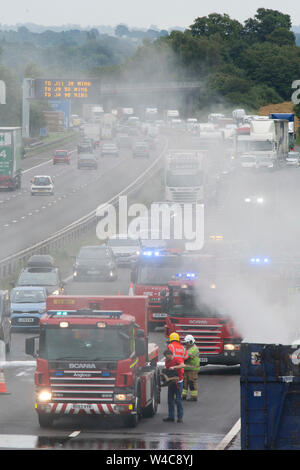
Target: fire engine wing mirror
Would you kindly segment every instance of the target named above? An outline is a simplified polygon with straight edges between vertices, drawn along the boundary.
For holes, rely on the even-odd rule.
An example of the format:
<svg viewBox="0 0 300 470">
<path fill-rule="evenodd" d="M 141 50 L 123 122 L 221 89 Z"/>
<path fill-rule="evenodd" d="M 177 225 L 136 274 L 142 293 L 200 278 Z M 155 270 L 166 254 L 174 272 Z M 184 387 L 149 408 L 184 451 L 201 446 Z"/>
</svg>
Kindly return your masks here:
<svg viewBox="0 0 300 470">
<path fill-rule="evenodd" d="M 25 350 L 26 354 L 30 355 L 31 356 L 36 357 L 37 355 L 36 345 L 35 340 L 39 338 L 37 337 L 32 337 L 30 338 L 26 338 L 25 343 Z"/>
<path fill-rule="evenodd" d="M 135 341 L 135 348 L 136 354 L 138 357 L 143 356 L 146 354 L 146 347 L 145 343 L 144 338 L 137 337 Z"/>
</svg>

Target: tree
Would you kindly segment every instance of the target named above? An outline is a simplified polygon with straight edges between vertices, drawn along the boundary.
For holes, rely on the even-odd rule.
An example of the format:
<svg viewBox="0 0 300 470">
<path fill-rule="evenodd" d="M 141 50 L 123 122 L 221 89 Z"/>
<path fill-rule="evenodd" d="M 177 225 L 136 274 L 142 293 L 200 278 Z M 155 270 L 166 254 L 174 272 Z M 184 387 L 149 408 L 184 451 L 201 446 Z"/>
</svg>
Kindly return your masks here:
<svg viewBox="0 0 300 470">
<path fill-rule="evenodd" d="M 222 15 L 217 13 L 213 13 L 205 17 L 198 17 L 190 27 L 190 30 L 193 36 L 198 37 L 202 37 L 204 36 L 208 38 L 216 34 L 219 34 L 223 40 L 231 39 L 240 35 L 243 30 L 243 25 L 236 20 L 232 20 L 227 14 Z"/>
<path fill-rule="evenodd" d="M 292 25 L 290 16 L 282 13 L 276 10 L 261 8 L 259 8 L 254 18 L 251 18 L 245 21 L 244 28 L 244 34 L 247 40 L 249 40 L 252 42 L 261 42 L 265 41 L 267 37 L 276 30 L 279 29 L 289 31 Z"/>
<path fill-rule="evenodd" d="M 116 36 L 121 37 L 125 36 L 129 36 L 130 35 L 130 31 L 127 26 L 123 24 L 119 24 L 115 29 L 115 32 Z"/>
</svg>

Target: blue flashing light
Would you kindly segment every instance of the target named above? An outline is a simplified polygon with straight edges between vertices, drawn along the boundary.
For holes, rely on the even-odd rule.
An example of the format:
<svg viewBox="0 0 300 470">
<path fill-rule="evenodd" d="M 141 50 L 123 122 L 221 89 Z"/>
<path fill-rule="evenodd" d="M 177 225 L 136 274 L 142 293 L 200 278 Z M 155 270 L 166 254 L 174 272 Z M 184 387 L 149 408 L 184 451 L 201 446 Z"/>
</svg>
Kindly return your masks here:
<svg viewBox="0 0 300 470">
<path fill-rule="evenodd" d="M 179 278 L 190 279 L 195 279 L 197 276 L 197 274 L 193 272 L 189 272 L 185 273 L 177 273 L 176 272 L 175 277 Z"/>
<path fill-rule="evenodd" d="M 161 252 L 160 252 L 156 250 L 157 251 L 147 250 L 145 251 L 143 251 L 143 255 L 146 256 L 150 256 L 148 257 L 154 256 L 158 257 L 161 256 Z"/>
<path fill-rule="evenodd" d="M 58 316 L 67 316 L 68 314 L 68 312 L 66 311 L 57 311 L 56 314 Z"/>
<path fill-rule="evenodd" d="M 270 263 L 270 259 L 266 257 L 261 258 L 259 257 L 254 257 L 250 259 L 250 263 L 253 264 L 268 264 Z"/>
</svg>

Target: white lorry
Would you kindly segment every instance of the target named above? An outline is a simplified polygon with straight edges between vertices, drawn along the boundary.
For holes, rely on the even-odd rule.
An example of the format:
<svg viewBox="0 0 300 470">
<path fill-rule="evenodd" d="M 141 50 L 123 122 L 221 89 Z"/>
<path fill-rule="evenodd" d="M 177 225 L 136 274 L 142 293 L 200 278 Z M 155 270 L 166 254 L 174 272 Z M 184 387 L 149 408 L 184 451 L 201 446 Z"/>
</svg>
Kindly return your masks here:
<svg viewBox="0 0 300 470">
<path fill-rule="evenodd" d="M 116 123 L 117 119 L 115 115 L 111 113 L 105 113 L 102 118 L 101 120 L 100 127 L 100 139 L 112 139 L 114 136 Z"/>
<path fill-rule="evenodd" d="M 190 203 L 204 203 L 204 162 L 205 154 L 206 153 L 188 150 L 176 150 L 168 152 L 170 153 L 166 156 L 165 171 L 165 198 L 167 202 Z"/>
<path fill-rule="evenodd" d="M 263 120 L 255 120 L 251 121 L 247 132 L 243 134 L 237 129 L 235 144 L 235 157 L 248 156 L 253 156 L 256 160 L 256 167 L 259 168 L 263 167 L 274 168 L 280 166 L 288 156 L 289 146 L 288 121 L 283 119 L 269 119 L 267 118 Z"/>
</svg>

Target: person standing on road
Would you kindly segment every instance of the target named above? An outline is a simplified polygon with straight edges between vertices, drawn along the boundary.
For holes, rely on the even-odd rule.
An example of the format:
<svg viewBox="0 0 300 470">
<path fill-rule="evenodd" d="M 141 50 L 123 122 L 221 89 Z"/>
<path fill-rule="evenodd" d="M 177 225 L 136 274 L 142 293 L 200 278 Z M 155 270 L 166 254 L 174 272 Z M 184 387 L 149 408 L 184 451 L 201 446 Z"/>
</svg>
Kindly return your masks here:
<svg viewBox="0 0 300 470">
<path fill-rule="evenodd" d="M 178 333 L 171 333 L 169 337 L 169 342 L 168 349 L 170 349 L 174 357 L 179 357 L 183 359 L 184 361 L 188 359 L 188 354 L 186 348 L 180 343 L 180 339 Z"/>
<path fill-rule="evenodd" d="M 178 377 L 168 385 L 168 417 L 163 419 L 163 421 L 168 422 L 175 422 L 175 404 L 177 408 L 177 422 L 182 424 L 183 420 L 183 406 L 181 397 L 182 393 L 183 385 L 183 377 L 184 367 L 185 367 L 183 358 L 179 357 L 175 357 L 170 349 L 168 349 L 164 352 L 165 360 L 165 365 L 166 369 L 177 371 Z"/>
<path fill-rule="evenodd" d="M 191 335 L 187 335 L 184 339 L 184 343 L 187 348 L 187 352 L 189 356 L 185 362 L 184 375 L 184 379 L 182 395 L 182 399 L 187 400 L 188 390 L 190 390 L 190 401 L 197 401 L 198 397 L 198 373 L 200 369 L 200 364 L 199 351 L 195 343 L 195 338 Z"/>
</svg>

